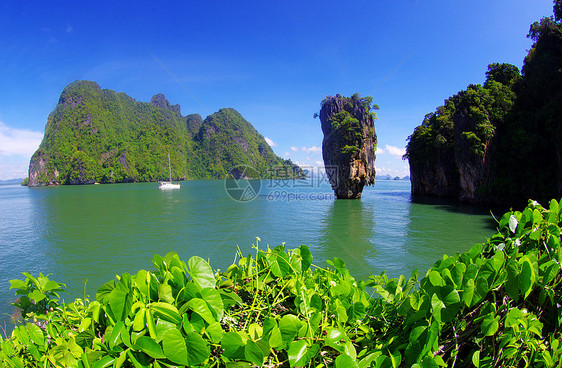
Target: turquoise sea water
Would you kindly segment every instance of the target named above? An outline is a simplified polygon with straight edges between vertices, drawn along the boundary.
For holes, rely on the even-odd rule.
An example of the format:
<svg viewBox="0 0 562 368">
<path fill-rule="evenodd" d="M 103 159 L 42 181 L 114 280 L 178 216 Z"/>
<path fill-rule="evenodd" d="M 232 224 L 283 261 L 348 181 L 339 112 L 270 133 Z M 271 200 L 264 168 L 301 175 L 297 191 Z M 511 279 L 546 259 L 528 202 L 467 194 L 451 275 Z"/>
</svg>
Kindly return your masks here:
<svg viewBox="0 0 562 368">
<path fill-rule="evenodd" d="M 412 200 L 408 181 L 378 181 L 374 187 L 365 188 L 362 200 L 334 200 L 328 183 L 305 185 L 290 181 L 262 181 L 259 195 L 253 201 L 241 202 L 234 200 L 226 193 L 224 181 L 182 181 L 180 190 L 162 191 L 153 183 L 28 188 L 17 185 L 0 187 L 0 324 L 9 326 L 13 308 L 8 305 L 15 299 L 14 291 L 9 289 L 9 279 L 21 278 L 21 272 L 52 274 L 51 278 L 67 284 L 69 292 L 64 299 L 83 297 L 86 279 L 86 294 L 93 296 L 100 285 L 123 272 L 135 273 L 140 268 L 151 268 L 152 255 L 176 251 L 185 261 L 194 254 L 209 260 L 214 269 L 226 269 L 233 261 L 238 246 L 246 255 L 257 237 L 261 238 L 260 247 L 277 246 L 284 242 L 289 250 L 305 244 L 311 247 L 315 264 L 325 265 L 325 260 L 338 257 L 344 260 L 356 278 L 363 279 L 386 270 L 390 276 L 408 275 L 417 267 L 422 275 L 444 253 L 451 254 L 468 250 L 474 244 L 482 241 L 494 231 L 495 224 L 488 209 L 428 199 Z"/>
</svg>

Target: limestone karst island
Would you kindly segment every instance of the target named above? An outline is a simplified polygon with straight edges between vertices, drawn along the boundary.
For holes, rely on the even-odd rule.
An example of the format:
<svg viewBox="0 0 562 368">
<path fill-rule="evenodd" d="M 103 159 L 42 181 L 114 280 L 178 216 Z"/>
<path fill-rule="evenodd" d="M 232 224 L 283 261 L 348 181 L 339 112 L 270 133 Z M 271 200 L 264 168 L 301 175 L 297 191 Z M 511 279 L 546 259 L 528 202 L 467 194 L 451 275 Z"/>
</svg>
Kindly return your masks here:
<svg viewBox="0 0 562 368">
<path fill-rule="evenodd" d="M 204 119 L 198 114 L 183 116 L 179 105 L 173 105 L 161 94 L 155 95 L 149 103 L 136 101 L 124 93 L 100 88 L 97 83 L 90 81 L 75 81 L 67 86 L 62 92 L 57 106 L 48 118 L 43 141 L 31 159 L 29 170 L 29 186 L 157 181 L 168 178 L 168 153 L 171 159 L 171 171 L 175 180 L 224 178 L 230 170 L 240 165 L 251 166 L 262 179 L 283 171 L 286 177 L 302 176 L 300 168 L 289 161 L 276 156 L 261 134 L 233 108 L 224 108 Z"/>
</svg>

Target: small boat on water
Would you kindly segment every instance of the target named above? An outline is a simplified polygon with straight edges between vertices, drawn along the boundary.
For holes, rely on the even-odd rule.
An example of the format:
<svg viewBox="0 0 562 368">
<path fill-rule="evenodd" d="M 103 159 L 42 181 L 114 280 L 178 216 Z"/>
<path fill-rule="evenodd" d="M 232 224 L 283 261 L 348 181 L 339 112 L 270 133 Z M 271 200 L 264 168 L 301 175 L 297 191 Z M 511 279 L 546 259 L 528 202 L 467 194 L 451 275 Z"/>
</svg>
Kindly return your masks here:
<svg viewBox="0 0 562 368">
<path fill-rule="evenodd" d="M 180 184 L 178 183 L 174 183 L 166 181 L 163 181 L 159 182 L 159 189 L 180 189 Z"/>
<path fill-rule="evenodd" d="M 170 180 L 168 181 L 160 181 L 159 184 L 159 189 L 180 189 L 180 184 L 178 183 L 174 183 L 172 182 L 171 173 L 171 167 L 170 156 L 168 152 L 169 168 L 169 176 Z"/>
</svg>

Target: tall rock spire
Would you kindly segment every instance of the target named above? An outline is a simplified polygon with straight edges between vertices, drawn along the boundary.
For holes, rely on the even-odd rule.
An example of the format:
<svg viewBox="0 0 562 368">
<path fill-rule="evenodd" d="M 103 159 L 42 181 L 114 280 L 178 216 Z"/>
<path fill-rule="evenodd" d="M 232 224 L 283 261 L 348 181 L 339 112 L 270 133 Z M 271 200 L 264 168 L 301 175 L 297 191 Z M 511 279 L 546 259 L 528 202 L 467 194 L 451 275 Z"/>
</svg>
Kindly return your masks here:
<svg viewBox="0 0 562 368">
<path fill-rule="evenodd" d="M 364 185 L 374 185 L 375 177 L 375 152 L 377 140 L 374 124 L 377 115 L 372 111 L 378 109 L 378 105 L 371 105 L 372 97 L 360 97 L 356 94 L 349 98 L 343 97 L 339 94 L 334 97 L 328 97 L 323 100 L 320 112 L 321 125 L 324 135 L 322 147 L 324 164 L 332 187 L 338 199 L 360 199 Z"/>
</svg>

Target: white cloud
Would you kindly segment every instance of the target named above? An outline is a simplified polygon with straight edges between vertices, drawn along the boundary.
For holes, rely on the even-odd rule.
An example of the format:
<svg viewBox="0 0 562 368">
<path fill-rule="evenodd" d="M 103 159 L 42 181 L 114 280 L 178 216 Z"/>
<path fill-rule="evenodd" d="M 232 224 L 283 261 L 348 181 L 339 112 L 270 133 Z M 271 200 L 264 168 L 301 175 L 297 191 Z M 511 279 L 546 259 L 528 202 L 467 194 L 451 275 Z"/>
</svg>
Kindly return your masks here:
<svg viewBox="0 0 562 368">
<path fill-rule="evenodd" d="M 37 149 L 43 137 L 43 133 L 34 131 L 12 128 L 1 122 L 0 123 L 0 155 L 22 155 L 31 157 L 31 156 Z"/>
<path fill-rule="evenodd" d="M 43 137 L 42 132 L 12 128 L 1 122 L 0 123 L 0 180 L 26 177 L 30 158 L 37 149 Z"/>
<path fill-rule="evenodd" d="M 291 153 L 287 151 L 287 153 L 286 151 L 283 157 L 290 157 L 291 155 Z"/>
<path fill-rule="evenodd" d="M 377 176 L 378 175 L 396 175 L 400 172 L 399 171 L 385 166 L 381 167 L 377 167 L 375 168 Z"/>
<path fill-rule="evenodd" d="M 385 145 L 385 149 L 390 155 L 397 156 L 401 158 L 406 152 L 404 148 L 400 148 L 395 146 L 387 145 Z"/>
<path fill-rule="evenodd" d="M 68 25 L 66 29 L 66 31 L 67 33 L 71 33 L 73 31 L 73 27 L 72 26 Z"/>
<path fill-rule="evenodd" d="M 324 168 L 324 164 L 323 161 L 318 161 L 320 160 L 313 161 L 308 157 L 303 161 L 295 161 L 293 162 L 301 167 L 301 168 L 306 169 L 311 169 L 315 170 L 322 169 Z"/>
<path fill-rule="evenodd" d="M 29 159 L 28 161 L 8 162 L 0 162 L 0 180 L 4 180 L 24 178 L 28 176 Z"/>
<path fill-rule="evenodd" d="M 378 154 L 384 154 L 384 150 L 381 148 L 377 146 L 376 149 L 375 153 Z"/>
<path fill-rule="evenodd" d="M 299 150 L 298 147 L 295 146 L 291 146 L 290 149 L 295 152 Z"/>
<path fill-rule="evenodd" d="M 303 145 L 302 150 L 302 151 L 310 153 L 318 153 L 322 152 L 322 148 L 318 146 L 304 147 Z"/>
<path fill-rule="evenodd" d="M 277 145 L 274 141 L 267 137 L 265 137 L 265 140 L 268 144 L 269 145 L 272 147 L 278 146 Z"/>
</svg>

